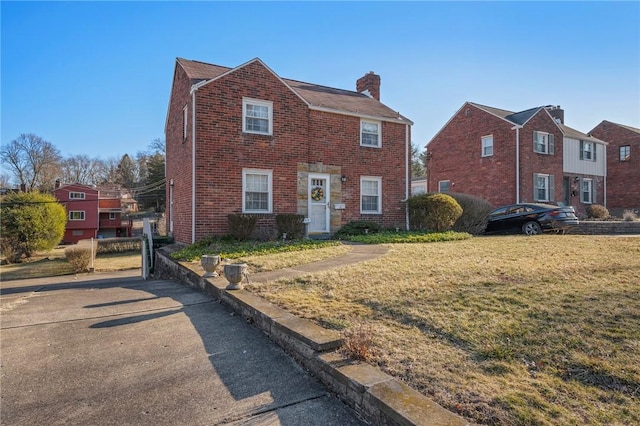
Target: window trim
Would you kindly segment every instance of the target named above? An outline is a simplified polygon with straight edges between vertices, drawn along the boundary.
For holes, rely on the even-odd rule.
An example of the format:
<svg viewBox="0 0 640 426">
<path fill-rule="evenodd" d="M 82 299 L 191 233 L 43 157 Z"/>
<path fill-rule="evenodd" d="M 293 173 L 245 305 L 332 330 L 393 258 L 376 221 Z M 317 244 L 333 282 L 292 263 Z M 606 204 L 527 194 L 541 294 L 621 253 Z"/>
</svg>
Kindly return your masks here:
<svg viewBox="0 0 640 426">
<path fill-rule="evenodd" d="M 360 146 L 374 148 L 382 148 L 382 122 L 380 121 L 365 119 L 360 118 Z M 376 145 L 368 144 L 363 142 L 364 124 L 375 124 L 378 128 Z M 372 134 L 374 133 L 367 132 L 367 134 Z"/>
<path fill-rule="evenodd" d="M 533 131 L 533 149 L 534 153 L 545 155 L 554 155 L 554 136 L 552 133 L 540 131 Z M 545 151 L 540 151 L 538 148 L 539 144 L 538 143 L 538 136 L 546 136 L 545 143 L 544 142 Z"/>
<path fill-rule="evenodd" d="M 580 183 L 580 199 L 581 203 L 586 204 L 594 204 L 594 187 L 592 178 L 581 178 Z M 586 193 L 584 190 L 584 184 L 588 184 L 588 190 Z M 588 193 L 589 198 L 587 201 L 584 195 Z"/>
<path fill-rule="evenodd" d="M 494 155 L 494 141 L 493 134 L 489 135 L 483 136 L 481 138 L 481 157 L 489 157 Z M 484 149 L 489 147 L 489 145 L 485 146 L 485 141 L 487 141 L 490 140 L 491 142 L 490 146 L 491 150 L 491 152 L 487 154 Z"/>
<path fill-rule="evenodd" d="M 618 158 L 620 162 L 626 162 L 630 161 L 630 155 L 631 149 L 630 151 L 631 146 L 629 145 L 623 145 L 619 146 L 619 158 Z M 626 154 L 623 158 L 622 153 L 623 148 L 626 148 Z"/>
<path fill-rule="evenodd" d="M 242 168 L 242 213 L 261 214 L 270 214 L 273 210 L 273 170 L 269 169 Z M 246 207 L 246 192 L 247 175 L 262 175 L 267 176 L 268 192 L 268 205 L 266 210 L 248 209 Z"/>
<path fill-rule="evenodd" d="M 438 192 L 441 193 L 450 193 L 451 189 L 451 181 L 449 180 L 442 180 L 438 181 Z M 442 185 L 445 183 L 449 184 L 448 185 L 448 189 L 445 191 L 442 190 Z"/>
<path fill-rule="evenodd" d="M 360 214 L 382 214 L 382 177 L 376 176 L 360 176 Z M 363 183 L 366 181 L 375 181 L 377 184 L 377 210 L 363 210 L 363 196 L 372 196 L 372 194 L 363 194 Z"/>
<path fill-rule="evenodd" d="M 242 107 L 242 129 L 243 133 L 255 134 L 260 135 L 271 136 L 273 133 L 273 101 L 260 100 L 246 97 L 244 97 Z M 268 121 L 268 128 L 267 132 L 263 132 L 247 129 L 247 124 L 247 106 L 250 105 L 266 107 L 268 111 L 266 120 Z"/>
<path fill-rule="evenodd" d="M 109 220 L 116 220 L 116 213 L 114 212 L 109 212 Z"/>
<path fill-rule="evenodd" d="M 84 192 L 70 191 L 69 194 L 69 199 L 85 199 L 86 197 L 86 193 Z"/>
<path fill-rule="evenodd" d="M 534 180 L 533 184 L 534 194 L 534 198 L 533 196 L 535 202 L 549 202 L 554 201 L 554 190 L 555 192 L 554 184 L 554 175 L 545 173 L 534 173 Z M 538 185 L 538 178 L 541 177 L 545 178 L 545 188 L 544 186 L 545 194 L 545 198 L 540 198 L 538 193 L 539 189 L 541 189 Z"/>
<path fill-rule="evenodd" d="M 580 140 L 580 160 L 587 161 L 595 162 L 596 160 L 596 150 L 597 148 L 595 143 L 593 142 L 588 141 Z M 584 148 L 588 146 L 592 147 L 592 150 L 588 151 Z M 591 158 L 587 158 L 585 153 L 590 153 Z"/>
<path fill-rule="evenodd" d="M 84 211 L 69 211 L 68 216 L 68 220 L 71 221 L 85 221 L 86 219 L 86 212 Z M 81 217 L 79 218 L 75 218 L 73 217 L 75 213 L 79 213 Z"/>
<path fill-rule="evenodd" d="M 188 104 L 184 106 L 183 111 L 183 141 L 186 141 L 188 136 Z"/>
</svg>

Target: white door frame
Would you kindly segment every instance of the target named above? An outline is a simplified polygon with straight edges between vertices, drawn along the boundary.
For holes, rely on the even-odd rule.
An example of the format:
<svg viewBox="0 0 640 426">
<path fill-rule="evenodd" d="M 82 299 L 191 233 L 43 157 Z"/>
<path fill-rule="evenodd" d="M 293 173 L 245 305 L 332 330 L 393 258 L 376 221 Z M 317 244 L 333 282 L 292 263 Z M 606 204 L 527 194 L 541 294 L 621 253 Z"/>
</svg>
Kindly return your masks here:
<svg viewBox="0 0 640 426">
<path fill-rule="evenodd" d="M 322 173 L 309 173 L 308 178 L 308 187 L 307 191 L 308 203 L 308 216 L 311 220 L 309 227 L 309 233 L 330 233 L 330 174 Z M 312 189 L 319 185 L 313 184 L 315 180 L 324 180 L 323 193 L 323 200 L 319 202 L 312 199 Z M 324 205 L 324 224 L 320 223 L 318 227 L 318 216 L 321 210 L 319 208 Z M 315 212 L 311 212 L 313 208 Z"/>
</svg>

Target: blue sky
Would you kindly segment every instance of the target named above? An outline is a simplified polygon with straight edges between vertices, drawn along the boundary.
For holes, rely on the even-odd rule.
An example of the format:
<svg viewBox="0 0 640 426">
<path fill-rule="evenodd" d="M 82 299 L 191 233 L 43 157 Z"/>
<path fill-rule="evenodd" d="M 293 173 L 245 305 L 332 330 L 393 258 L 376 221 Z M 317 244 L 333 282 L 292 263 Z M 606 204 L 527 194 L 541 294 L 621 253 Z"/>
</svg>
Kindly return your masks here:
<svg viewBox="0 0 640 426">
<path fill-rule="evenodd" d="M 548 104 L 563 106 L 566 124 L 586 133 L 604 119 L 640 128 L 640 2 L 352 2 L 21 2 L 1 1 L 1 142 L 5 145 L 22 133 L 34 133 L 53 143 L 65 157 L 80 154 L 107 159 L 146 150 L 153 139 L 162 137 L 176 56 L 233 67 L 259 56 L 279 76 L 355 91 L 355 80 L 370 70 L 382 76 L 381 101 L 414 121 L 413 142 L 422 148 L 466 101 L 517 111 Z"/>
</svg>

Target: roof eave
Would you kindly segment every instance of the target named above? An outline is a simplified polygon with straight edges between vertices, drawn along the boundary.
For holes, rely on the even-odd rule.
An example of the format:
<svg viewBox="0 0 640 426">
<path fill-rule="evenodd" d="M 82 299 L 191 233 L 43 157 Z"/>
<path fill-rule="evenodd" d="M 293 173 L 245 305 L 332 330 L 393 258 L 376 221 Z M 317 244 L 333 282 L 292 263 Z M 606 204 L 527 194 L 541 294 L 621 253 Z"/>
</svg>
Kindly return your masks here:
<svg viewBox="0 0 640 426">
<path fill-rule="evenodd" d="M 408 125 L 413 125 L 414 123 L 407 118 L 399 114 L 397 118 L 364 114 L 352 111 L 338 109 L 334 108 L 326 107 L 321 106 L 309 105 L 309 109 L 312 110 L 337 114 L 357 117 L 361 118 L 381 121 L 390 122 Z"/>
</svg>

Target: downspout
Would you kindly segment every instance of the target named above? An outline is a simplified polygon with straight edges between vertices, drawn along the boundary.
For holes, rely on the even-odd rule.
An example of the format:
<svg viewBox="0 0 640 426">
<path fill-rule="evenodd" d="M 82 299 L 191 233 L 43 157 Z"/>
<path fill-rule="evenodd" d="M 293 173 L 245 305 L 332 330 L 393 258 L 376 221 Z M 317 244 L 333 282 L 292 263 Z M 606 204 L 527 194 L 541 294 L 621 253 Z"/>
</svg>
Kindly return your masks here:
<svg viewBox="0 0 640 426">
<path fill-rule="evenodd" d="M 409 136 L 409 125 L 407 124 L 405 128 L 405 165 L 406 169 L 405 176 L 405 228 L 407 231 L 410 229 L 409 218 L 409 209 L 408 203 L 410 183 L 410 159 Z"/>
<path fill-rule="evenodd" d="M 198 88 L 195 84 L 191 89 L 192 101 L 192 197 L 191 201 L 192 209 L 192 231 L 191 244 L 195 243 L 196 227 L 195 228 L 196 220 L 196 113 L 195 109 L 196 103 L 196 92 Z"/>
<path fill-rule="evenodd" d="M 516 130 L 516 152 L 515 165 L 516 171 L 515 169 L 516 175 L 516 203 L 520 203 L 520 139 L 519 130 L 524 126 L 520 125 L 516 125 L 510 129 Z"/>
<path fill-rule="evenodd" d="M 607 152 L 606 147 L 607 146 L 603 145 L 604 159 L 604 172 L 603 193 L 603 204 L 606 208 L 607 204 Z"/>
</svg>

